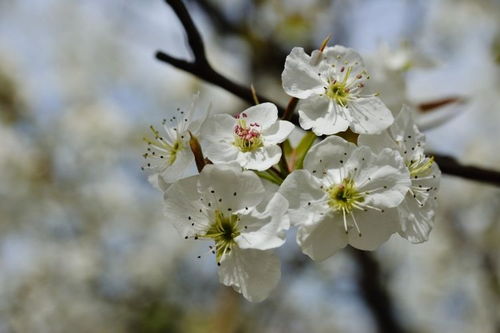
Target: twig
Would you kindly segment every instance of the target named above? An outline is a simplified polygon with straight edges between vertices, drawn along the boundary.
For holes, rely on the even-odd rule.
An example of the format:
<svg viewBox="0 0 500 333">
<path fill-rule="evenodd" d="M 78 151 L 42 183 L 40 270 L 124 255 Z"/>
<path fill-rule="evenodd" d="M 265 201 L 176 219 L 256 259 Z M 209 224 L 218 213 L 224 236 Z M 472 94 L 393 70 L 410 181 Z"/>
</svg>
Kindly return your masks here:
<svg viewBox="0 0 500 333">
<path fill-rule="evenodd" d="M 461 164 L 453 157 L 439 154 L 429 153 L 429 155 L 432 155 L 443 173 L 456 176 L 467 179 L 485 183 L 491 185 L 500 186 L 500 172 L 477 167 L 473 166 L 465 166 Z"/>
<path fill-rule="evenodd" d="M 230 92 L 251 104 L 254 102 L 254 96 L 249 88 L 234 82 L 217 72 L 210 64 L 206 56 L 203 42 L 198 30 L 195 26 L 190 15 L 182 1 L 178 0 L 164 0 L 174 11 L 179 18 L 186 32 L 189 45 L 193 53 L 194 60 L 191 62 L 173 57 L 161 51 L 156 52 L 156 58 L 161 61 L 190 73 L 208 82 L 218 86 Z M 262 96 L 257 94 L 257 98 L 261 103 L 266 102 L 270 102 L 270 100 Z M 280 115 L 284 114 L 284 107 L 277 106 Z"/>
<path fill-rule="evenodd" d="M 377 326 L 377 331 L 382 333 L 389 332 L 394 333 L 403 332 L 407 332 L 406 328 L 402 327 L 395 315 L 395 309 L 390 295 L 380 278 L 381 276 L 380 266 L 370 253 L 351 248 L 350 254 L 355 258 L 359 265 L 360 269 L 358 280 L 361 294 L 375 317 Z"/>
</svg>

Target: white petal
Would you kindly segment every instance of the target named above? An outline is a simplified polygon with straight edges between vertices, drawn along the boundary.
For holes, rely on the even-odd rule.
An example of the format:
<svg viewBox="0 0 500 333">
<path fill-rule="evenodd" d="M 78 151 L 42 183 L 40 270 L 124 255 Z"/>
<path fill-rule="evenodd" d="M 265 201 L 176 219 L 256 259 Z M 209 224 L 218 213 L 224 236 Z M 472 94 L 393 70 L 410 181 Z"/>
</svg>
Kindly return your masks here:
<svg viewBox="0 0 500 333">
<path fill-rule="evenodd" d="M 332 100 L 325 96 L 313 96 L 304 100 L 303 100 L 298 104 L 299 122 L 302 128 L 306 130 L 311 128 L 316 135 L 328 135 L 340 132 L 346 130 L 349 125 L 349 119 L 347 118 L 343 108 L 332 101 Z"/>
<path fill-rule="evenodd" d="M 288 137 L 295 127 L 291 122 L 281 120 L 276 122 L 261 133 L 263 137 L 264 144 L 266 145 L 273 144 L 277 144 L 283 142 Z"/>
<path fill-rule="evenodd" d="M 148 178 L 149 183 L 156 189 L 162 192 L 166 191 L 168 189 L 171 184 L 166 182 L 165 181 L 161 176 L 160 174 L 156 173 L 149 175 Z"/>
<path fill-rule="evenodd" d="M 278 118 L 278 111 L 276 106 L 272 103 L 263 103 L 250 107 L 240 113 L 247 116 L 245 118 L 248 126 L 252 123 L 257 123 L 260 127 L 260 131 L 264 130 L 268 128 L 276 122 Z"/>
<path fill-rule="evenodd" d="M 240 215 L 239 227 L 246 226 L 246 228 L 241 229 L 241 234 L 235 240 L 240 248 L 250 248 L 262 250 L 267 250 L 281 246 L 285 242 L 286 232 L 290 225 L 289 218 L 286 214 L 288 207 L 288 202 L 281 194 L 276 193 L 272 198 L 263 212 L 253 211 L 251 215 Z"/>
<path fill-rule="evenodd" d="M 368 147 L 363 146 L 358 148 L 352 155 L 345 167 L 349 170 L 359 169 L 354 178 L 360 192 L 370 191 L 366 194 L 364 203 L 381 208 L 390 208 L 395 207 L 401 203 L 405 196 L 410 186 L 409 174 L 407 169 L 399 152 L 389 149 L 385 149 L 377 155 L 373 154 Z"/>
<path fill-rule="evenodd" d="M 303 48 L 295 47 L 287 57 L 285 62 L 285 66 L 282 77 L 283 88 L 287 94 L 299 98 L 307 98 L 316 94 L 321 94 L 324 90 L 325 83 L 323 81 L 318 75 L 319 72 L 317 66 L 311 64 L 311 57 L 304 52 Z"/>
<path fill-rule="evenodd" d="M 397 209 L 398 209 L 400 220 L 400 229 L 399 234 L 413 243 L 421 243 L 428 240 L 431 231 L 433 226 L 436 206 L 436 200 L 430 199 L 422 208 L 411 195 L 407 195 L 406 199 L 401 204 Z"/>
<path fill-rule="evenodd" d="M 392 113 L 378 97 L 370 97 L 366 98 L 359 98 L 348 103 L 348 108 L 352 121 L 350 127 L 353 132 L 361 134 L 375 134 L 379 133 L 391 125 L 394 120 Z"/>
<path fill-rule="evenodd" d="M 242 167 L 253 170 L 263 171 L 268 169 L 273 165 L 278 163 L 281 157 L 281 148 L 276 145 L 270 145 L 259 148 L 255 151 L 243 153 L 244 152 L 239 152 L 239 156 L 238 160 L 242 162 Z"/>
<path fill-rule="evenodd" d="M 187 119 L 188 119 L 187 128 L 194 135 L 198 135 L 201 128 L 209 113 L 210 105 L 206 108 L 199 108 L 199 91 L 193 95 L 193 101 L 186 115 Z"/>
<path fill-rule="evenodd" d="M 188 128 L 191 133 L 196 136 L 200 133 L 201 129 L 205 122 L 210 112 L 210 108 L 211 106 L 210 105 L 206 108 L 201 109 L 201 113 L 199 110 L 197 116 L 197 117 L 191 121 Z"/>
<path fill-rule="evenodd" d="M 304 168 L 312 173 L 316 177 L 321 178 L 326 170 L 339 168 L 343 166 L 356 148 L 357 146 L 337 136 L 331 136 L 320 142 L 314 145 L 309 151 L 304 160 Z"/>
<path fill-rule="evenodd" d="M 362 59 L 359 53 L 350 48 L 345 47 L 340 45 L 336 45 L 332 47 L 328 47 L 324 49 L 325 60 L 330 64 L 339 64 L 343 66 L 350 66 L 353 68 L 352 71 L 354 74 L 360 72 L 364 70 L 364 64 Z"/>
<path fill-rule="evenodd" d="M 185 178 L 187 174 L 192 173 L 190 174 L 196 173 L 195 169 L 194 156 L 189 146 L 187 145 L 181 150 L 177 152 L 175 161 L 162 172 L 161 175 L 166 183 L 172 183 L 182 178 Z"/>
<path fill-rule="evenodd" d="M 233 117 L 227 114 L 218 114 L 208 118 L 201 130 L 200 142 L 201 141 L 203 153 L 213 162 L 216 163 L 232 162 L 236 160 L 239 150 L 232 143 L 234 140 L 234 128 L 236 121 Z"/>
<path fill-rule="evenodd" d="M 202 147 L 203 152 L 206 157 L 211 161 L 215 163 L 228 163 L 238 161 L 238 155 L 240 152 L 238 148 L 232 144 L 227 142 L 220 142 L 216 143 L 212 142 L 206 142 Z"/>
<path fill-rule="evenodd" d="M 373 135 L 360 135 L 358 138 L 358 144 L 369 146 L 376 154 L 385 148 L 397 149 L 402 155 L 405 161 L 416 160 L 424 156 L 425 136 L 421 133 L 420 133 L 413 120 L 411 115 L 411 111 L 404 105 L 400 112 L 396 117 L 394 123 L 386 130 L 379 134 Z"/>
<path fill-rule="evenodd" d="M 234 166 L 218 164 L 205 166 L 200 175 L 198 186 L 198 191 L 202 193 L 206 205 L 209 201 L 212 207 L 217 207 L 225 212 L 237 212 L 241 210 L 248 210 L 254 207 L 261 202 L 265 190 L 259 178 L 255 173 L 248 171 L 235 170 Z"/>
<path fill-rule="evenodd" d="M 317 222 L 316 223 L 299 227 L 297 234 L 297 242 L 304 253 L 316 261 L 321 261 L 333 255 L 333 254 L 347 245 L 347 236 L 342 224 L 328 216 Z"/>
<path fill-rule="evenodd" d="M 227 142 L 233 141 L 234 137 L 234 128 L 236 124 L 236 119 L 230 115 L 226 114 L 217 114 L 212 116 L 211 116 L 206 120 L 202 129 L 201 130 L 201 138 L 212 143 L 217 143 L 222 141 Z"/>
<path fill-rule="evenodd" d="M 386 130 L 381 133 L 372 135 L 366 134 L 362 134 L 358 136 L 358 146 L 367 146 L 371 148 L 374 153 L 378 153 L 384 149 L 388 148 L 400 150 L 400 146 L 397 143 L 391 136 L 389 132 Z"/>
<path fill-rule="evenodd" d="M 252 302 L 259 302 L 265 299 L 278 283 L 281 275 L 279 258 L 271 251 L 264 251 L 252 249 L 239 249 L 236 245 L 229 253 L 223 256 L 218 273 L 220 282 L 227 286 L 232 286 L 234 290 L 242 294 L 248 300 Z"/>
<path fill-rule="evenodd" d="M 321 207 L 313 203 L 322 200 L 326 195 L 324 191 L 320 189 L 321 183 L 306 170 L 296 170 L 291 173 L 284 181 L 280 187 L 279 192 L 289 201 L 289 213 L 291 225 L 297 225 L 310 224 L 320 219 L 319 213 L 325 211 Z"/>
<path fill-rule="evenodd" d="M 372 210 L 366 212 L 360 211 L 354 211 L 355 218 L 361 232 L 361 237 L 355 228 L 349 229 L 348 240 L 349 238 L 349 244 L 354 247 L 363 250 L 374 250 L 386 241 L 387 241 L 392 234 L 398 231 L 399 227 L 398 222 L 398 214 L 396 209 L 386 209 L 383 213 Z"/>
<path fill-rule="evenodd" d="M 207 217 L 199 211 L 205 207 L 200 201 L 200 195 L 197 188 L 199 178 L 199 174 L 191 177 L 180 180 L 170 186 L 164 195 L 165 205 L 165 209 L 164 210 L 167 221 L 173 224 L 174 226 L 182 236 L 192 236 L 200 230 L 197 229 L 201 226 L 208 226 L 209 222 Z M 196 226 L 191 226 L 193 222 Z"/>
</svg>

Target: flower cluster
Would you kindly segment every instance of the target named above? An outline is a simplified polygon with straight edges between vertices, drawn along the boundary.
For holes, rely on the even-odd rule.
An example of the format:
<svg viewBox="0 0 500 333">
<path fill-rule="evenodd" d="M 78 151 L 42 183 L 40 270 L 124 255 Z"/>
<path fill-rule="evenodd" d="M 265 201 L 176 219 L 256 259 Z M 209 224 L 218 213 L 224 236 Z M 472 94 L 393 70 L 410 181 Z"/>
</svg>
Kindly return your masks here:
<svg viewBox="0 0 500 333">
<path fill-rule="evenodd" d="M 164 121 L 162 132 L 152 127 L 153 139 L 145 139 L 148 145 L 143 169 L 148 172 L 150 182 L 164 193 L 166 217 L 185 239 L 210 241 L 209 251 L 215 255 L 220 282 L 232 287 L 250 301 L 260 301 L 266 298 L 280 279 L 280 262 L 274 250 L 284 244 L 289 227 L 297 228 L 297 241 L 304 254 L 317 261 L 326 259 L 348 244 L 361 250 L 374 250 L 396 233 L 414 243 L 426 241 L 433 226 L 440 172 L 433 158 L 424 154 L 424 136 L 417 128 L 408 109 L 404 106 L 394 119 L 392 113 L 376 95 L 363 95 L 364 85 L 370 78 L 358 53 L 342 46 L 323 47 L 309 55 L 301 48 L 294 48 L 286 60 L 282 78 L 284 91 L 298 100 L 299 124 L 307 132 L 297 147 L 291 147 L 288 137 L 295 127 L 291 122 L 278 118 L 278 108 L 272 103 L 257 104 L 235 115 L 196 113 L 196 102 L 185 112 L 178 109 L 176 116 Z"/>
</svg>

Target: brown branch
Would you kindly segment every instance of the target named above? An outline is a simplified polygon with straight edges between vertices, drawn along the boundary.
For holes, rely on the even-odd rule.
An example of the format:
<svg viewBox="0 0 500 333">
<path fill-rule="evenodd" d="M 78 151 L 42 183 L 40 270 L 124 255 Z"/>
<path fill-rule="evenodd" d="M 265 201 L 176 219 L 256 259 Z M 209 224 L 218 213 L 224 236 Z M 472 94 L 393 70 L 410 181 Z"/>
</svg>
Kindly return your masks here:
<svg viewBox="0 0 500 333">
<path fill-rule="evenodd" d="M 381 278 L 382 274 L 380 266 L 373 256 L 368 252 L 363 251 L 351 248 L 349 252 L 357 262 L 360 270 L 358 277 L 358 282 L 362 296 L 372 312 L 376 320 L 377 331 L 382 333 L 389 332 L 407 332 L 407 329 L 402 326 L 395 314 L 396 310 L 392 301 L 391 296 Z"/>
<path fill-rule="evenodd" d="M 186 32 L 190 47 L 193 54 L 194 60 L 191 62 L 173 57 L 161 51 L 156 52 L 156 58 L 161 61 L 190 73 L 210 83 L 220 87 L 230 92 L 251 104 L 254 102 L 254 96 L 250 88 L 237 83 L 229 79 L 222 75 L 213 68 L 206 57 L 204 45 L 201 37 L 191 17 L 182 1 L 178 0 L 164 0 L 174 11 L 179 18 Z M 257 94 L 258 100 L 262 103 L 272 101 L 262 96 Z M 277 106 L 280 116 L 284 113 L 284 107 Z"/>
<path fill-rule="evenodd" d="M 449 175 L 452 175 L 467 179 L 481 182 L 497 186 L 500 186 L 500 172 L 477 167 L 473 166 L 465 166 L 461 164 L 453 157 L 439 154 L 428 153 L 434 157 L 436 162 L 439 166 L 442 172 Z"/>
</svg>

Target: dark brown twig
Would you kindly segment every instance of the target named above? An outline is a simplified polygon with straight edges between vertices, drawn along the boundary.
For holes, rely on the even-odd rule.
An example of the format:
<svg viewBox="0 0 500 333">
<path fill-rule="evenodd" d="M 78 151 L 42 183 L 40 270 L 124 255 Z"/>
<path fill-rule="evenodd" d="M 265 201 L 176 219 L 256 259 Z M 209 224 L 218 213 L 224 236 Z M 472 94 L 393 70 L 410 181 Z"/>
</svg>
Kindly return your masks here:
<svg viewBox="0 0 500 333">
<path fill-rule="evenodd" d="M 358 282 L 362 296 L 375 318 L 378 332 L 389 332 L 394 333 L 403 332 L 407 332 L 407 329 L 401 326 L 400 322 L 395 315 L 395 309 L 390 295 L 381 279 L 381 275 L 380 267 L 378 263 L 369 252 L 367 252 L 351 248 L 350 254 L 355 258 L 359 265 L 360 271 L 358 277 Z"/>
<path fill-rule="evenodd" d="M 429 153 L 429 155 L 434 156 L 436 162 L 439 166 L 442 172 L 449 175 L 452 175 L 467 179 L 485 183 L 491 185 L 500 186 L 500 172 L 495 171 L 477 167 L 473 166 L 465 166 L 461 164 L 453 157 L 439 154 Z"/>
<path fill-rule="evenodd" d="M 190 73 L 206 81 L 222 88 L 230 92 L 251 104 L 255 101 L 251 89 L 240 84 L 234 82 L 214 70 L 207 59 L 203 41 L 188 12 L 184 4 L 179 0 L 164 0 L 174 11 L 179 18 L 186 32 L 189 45 L 193 54 L 194 60 L 191 62 L 173 57 L 161 51 L 156 52 L 156 58 L 161 61 Z M 257 98 L 262 103 L 271 101 L 263 96 L 257 94 Z M 284 114 L 284 107 L 277 106 L 280 115 Z"/>
</svg>

